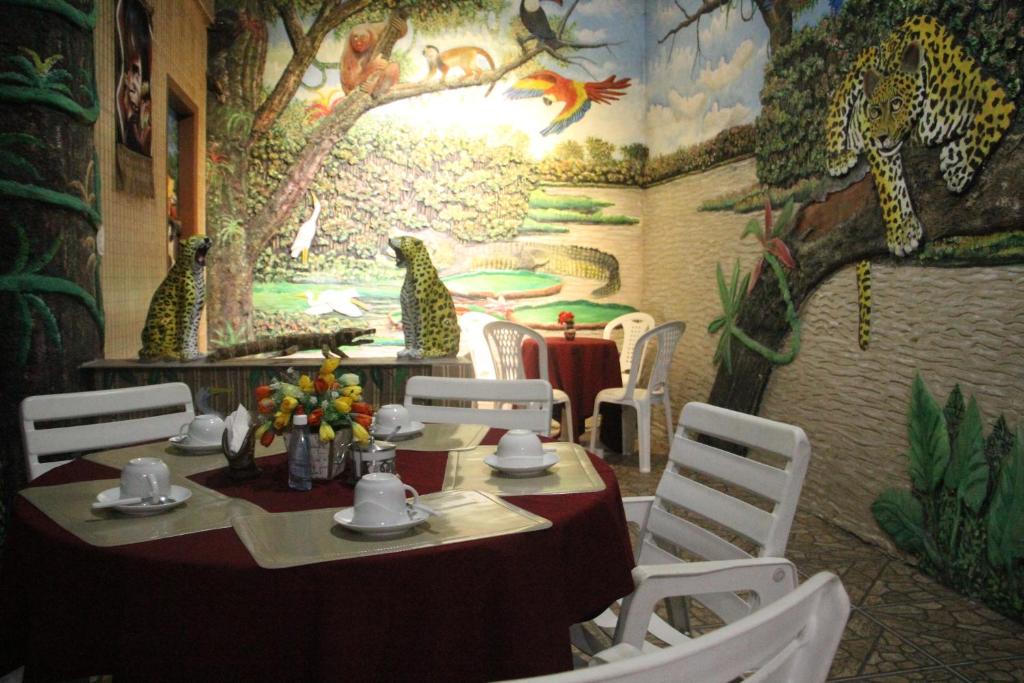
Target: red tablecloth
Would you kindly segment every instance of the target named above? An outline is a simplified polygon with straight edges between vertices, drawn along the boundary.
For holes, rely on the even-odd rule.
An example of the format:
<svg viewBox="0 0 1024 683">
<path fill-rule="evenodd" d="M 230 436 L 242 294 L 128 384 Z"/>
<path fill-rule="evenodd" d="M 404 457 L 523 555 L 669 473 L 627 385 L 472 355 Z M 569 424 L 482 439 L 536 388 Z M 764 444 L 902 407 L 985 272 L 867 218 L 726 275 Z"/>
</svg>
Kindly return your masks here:
<svg viewBox="0 0 1024 683">
<path fill-rule="evenodd" d="M 615 341 L 581 336 L 569 342 L 562 337 L 545 337 L 548 353 L 549 379 L 553 387 L 562 390 L 569 396 L 572 406 L 574 421 L 574 435 L 583 434 L 586 417 L 591 417 L 597 393 L 603 389 L 622 386 L 618 350 Z M 538 346 L 533 340 L 525 339 L 523 347 L 523 357 L 527 378 L 538 378 Z"/>
<path fill-rule="evenodd" d="M 632 560 L 618 486 L 610 467 L 591 457 L 607 488 L 597 493 L 515 497 L 509 501 L 553 521 L 551 529 L 400 553 L 272 570 L 259 568 L 231 528 L 112 548 L 91 547 L 62 529 L 22 497 L 16 497 L 0 577 L 0 672 L 27 661 L 27 680 L 57 680 L 107 672 L 125 680 L 266 680 L 491 680 L 571 669 L 568 628 L 631 591 Z M 193 477 L 199 483 L 254 502 L 271 512 L 351 505 L 352 489 L 339 481 L 317 484 L 310 493 L 289 491 L 283 455 L 259 460 L 264 474 L 253 481 L 234 485 L 219 470 Z M 442 453 L 399 452 L 397 464 L 403 479 L 424 493 L 440 490 L 446 456 Z M 118 476 L 116 471 L 81 459 L 47 473 L 32 485 L 47 485 Z M 484 443 L 495 443 L 501 431 L 491 431 Z"/>
</svg>

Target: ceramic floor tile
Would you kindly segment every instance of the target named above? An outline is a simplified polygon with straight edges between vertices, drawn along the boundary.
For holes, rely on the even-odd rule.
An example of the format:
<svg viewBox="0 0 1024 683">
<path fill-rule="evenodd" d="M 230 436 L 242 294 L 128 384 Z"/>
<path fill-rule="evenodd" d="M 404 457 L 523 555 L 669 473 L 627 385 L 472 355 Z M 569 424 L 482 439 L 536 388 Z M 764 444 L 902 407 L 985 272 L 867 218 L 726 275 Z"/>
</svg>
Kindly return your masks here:
<svg viewBox="0 0 1024 683">
<path fill-rule="evenodd" d="M 1004 682 L 1017 683 L 1024 681 L 1024 658 L 1009 659 L 981 662 L 963 666 L 953 667 L 955 671 L 969 681 L 1000 683 Z"/>
<path fill-rule="evenodd" d="M 884 673 L 894 673 L 940 665 L 938 661 L 930 657 L 862 613 L 855 609 L 851 614 L 842 640 L 835 656 L 830 673 L 830 679 L 834 678 L 838 679 Z"/>
<path fill-rule="evenodd" d="M 867 681 L 873 683 L 908 683 L 922 681 L 930 683 L 963 683 L 964 679 L 951 670 L 944 667 L 935 667 L 884 675 L 860 677 L 845 679 L 827 679 L 839 683 Z"/>
<path fill-rule="evenodd" d="M 878 578 L 862 602 L 857 604 L 865 606 L 904 604 L 931 601 L 961 601 L 970 602 L 967 598 L 940 584 L 932 578 L 920 572 L 916 568 L 896 559 L 886 564 Z"/>
<path fill-rule="evenodd" d="M 1001 616 L 976 602 L 957 599 L 950 601 L 932 601 L 900 605 L 881 605 L 863 608 L 865 613 L 947 665 L 969 663 L 984 660 L 1024 656 L 1024 627 Z"/>
</svg>

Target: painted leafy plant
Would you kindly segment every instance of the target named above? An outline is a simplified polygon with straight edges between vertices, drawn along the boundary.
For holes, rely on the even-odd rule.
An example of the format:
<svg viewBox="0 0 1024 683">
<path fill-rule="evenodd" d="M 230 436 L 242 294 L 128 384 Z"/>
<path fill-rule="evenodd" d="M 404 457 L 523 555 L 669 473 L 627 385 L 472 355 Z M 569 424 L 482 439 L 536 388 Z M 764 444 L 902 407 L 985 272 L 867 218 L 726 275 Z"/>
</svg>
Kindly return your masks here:
<svg viewBox="0 0 1024 683">
<path fill-rule="evenodd" d="M 741 240 L 749 235 L 753 235 L 761 244 L 765 257 L 757 261 L 753 269 L 749 283 L 748 292 L 752 290 L 760 277 L 769 255 L 777 259 L 788 269 L 793 269 L 797 266 L 789 248 L 780 237 L 788 227 L 792 220 L 794 207 L 792 198 L 787 202 L 777 223 L 773 226 L 773 217 L 770 199 L 765 198 L 763 227 L 756 219 L 749 220 L 741 236 Z"/>
<path fill-rule="evenodd" d="M 736 327 L 736 318 L 748 290 L 749 274 L 743 276 L 742 284 L 740 280 L 740 265 L 738 259 L 735 264 L 729 284 L 726 284 L 721 264 L 717 264 L 716 278 L 723 314 L 711 322 L 708 327 L 708 332 L 712 334 L 717 332 L 721 333 L 713 359 L 715 365 L 724 363 L 728 371 L 732 372 L 732 364 L 731 343 Z"/>
<path fill-rule="evenodd" d="M 987 439 L 983 434 L 984 428 L 981 412 L 973 396 L 965 406 L 959 387 L 954 388 L 945 407 L 941 409 L 918 375 L 912 386 L 908 423 L 910 489 L 887 489 L 871 505 L 876 521 L 892 538 L 897 547 L 920 558 L 921 568 L 947 584 L 1018 620 L 1024 619 L 1024 582 L 1020 581 L 1024 567 L 1024 429 L 1018 429 L 1015 439 L 1000 417 Z"/>
<path fill-rule="evenodd" d="M 60 247 L 61 239 L 57 239 L 44 254 L 30 262 L 28 239 L 23 226 L 15 224 L 19 240 L 18 249 L 11 270 L 0 275 L 0 291 L 13 294 L 16 313 L 21 327 L 21 335 L 15 359 L 16 366 L 22 367 L 26 364 L 32 341 L 33 318 L 37 317 L 41 320 L 48 339 L 62 352 L 63 342 L 57 319 L 40 294 L 61 294 L 77 299 L 90 313 L 102 333 L 104 326 L 104 316 L 94 297 L 77 284 L 66 279 L 40 273 L 52 260 Z"/>
</svg>

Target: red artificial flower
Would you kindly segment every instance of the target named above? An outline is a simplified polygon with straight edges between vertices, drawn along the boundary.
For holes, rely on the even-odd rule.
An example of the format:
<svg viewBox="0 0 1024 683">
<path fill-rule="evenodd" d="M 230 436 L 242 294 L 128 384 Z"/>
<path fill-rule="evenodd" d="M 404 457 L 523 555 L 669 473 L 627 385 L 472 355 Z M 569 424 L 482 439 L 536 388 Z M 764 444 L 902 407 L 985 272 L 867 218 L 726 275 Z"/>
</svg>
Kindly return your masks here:
<svg viewBox="0 0 1024 683">
<path fill-rule="evenodd" d="M 574 323 L 574 314 L 570 311 L 561 311 L 558 315 L 558 324 Z"/>
<path fill-rule="evenodd" d="M 267 429 L 260 438 L 260 441 L 263 446 L 268 447 L 272 444 L 276 435 L 275 431 L 271 429 Z"/>
<path fill-rule="evenodd" d="M 315 427 L 319 425 L 321 421 L 323 414 L 323 408 L 315 408 L 310 414 L 308 419 L 308 423 L 310 427 Z"/>
<path fill-rule="evenodd" d="M 255 394 L 257 399 L 264 399 L 271 396 L 273 391 L 270 386 L 266 385 L 262 385 L 255 388 Z"/>
<path fill-rule="evenodd" d="M 318 376 L 314 381 L 314 387 L 315 391 L 319 394 L 325 394 L 330 387 L 328 383 L 322 376 Z"/>
</svg>

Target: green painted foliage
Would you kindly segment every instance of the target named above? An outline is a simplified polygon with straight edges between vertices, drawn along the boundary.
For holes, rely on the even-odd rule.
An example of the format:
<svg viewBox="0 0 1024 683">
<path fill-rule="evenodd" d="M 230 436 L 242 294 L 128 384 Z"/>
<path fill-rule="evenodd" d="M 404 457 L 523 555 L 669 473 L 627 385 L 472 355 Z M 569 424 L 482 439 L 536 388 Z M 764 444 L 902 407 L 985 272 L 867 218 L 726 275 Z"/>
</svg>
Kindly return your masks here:
<svg viewBox="0 0 1024 683">
<path fill-rule="evenodd" d="M 379 254 L 388 236 L 397 230 L 411 232 L 431 229 L 464 243 L 510 240 L 516 236 L 527 212 L 530 196 L 537 183 L 533 165 L 518 151 L 509 147 L 490 147 L 481 140 L 423 135 L 404 128 L 372 128 L 358 124 L 338 143 L 318 173 L 311 188 L 323 205 L 307 268 L 287 253 L 300 225 L 312 215 L 311 202 L 304 202 L 257 261 L 256 277 L 260 281 L 290 279 L 314 273 L 350 281 L 360 274 L 358 261 L 370 261 Z M 260 206 L 283 176 L 301 146 L 301 131 L 295 131 L 281 139 L 271 136 L 256 147 L 249 171 L 249 204 Z M 296 115 L 294 105 L 278 126 L 300 126 L 304 118 Z"/>
<path fill-rule="evenodd" d="M 653 157 L 648 160 L 643 172 L 643 184 L 647 185 L 688 173 L 704 171 L 724 162 L 740 157 L 747 156 L 755 151 L 755 125 L 744 125 L 726 129 L 711 139 L 667 154 Z"/>
<path fill-rule="evenodd" d="M 945 411 L 941 411 L 918 376 L 912 389 L 909 415 L 911 446 L 911 470 L 912 490 L 885 490 L 871 506 L 878 525 L 889 534 L 900 549 L 920 557 L 921 569 L 956 589 L 981 600 L 1010 617 L 1024 621 L 1024 583 L 1019 579 L 1024 569 L 1024 430 L 1019 430 L 1015 439 L 1001 416 L 989 436 L 984 438 L 982 416 L 973 396 L 964 408 L 963 396 L 957 386 L 950 395 Z"/>
<path fill-rule="evenodd" d="M 943 413 L 925 385 L 921 377 L 917 374 L 912 387 L 910 411 L 908 417 L 908 436 L 910 444 L 909 461 L 909 474 L 915 490 L 927 494 L 933 492 L 941 482 L 950 457 L 950 448 L 949 435 Z"/>
</svg>

